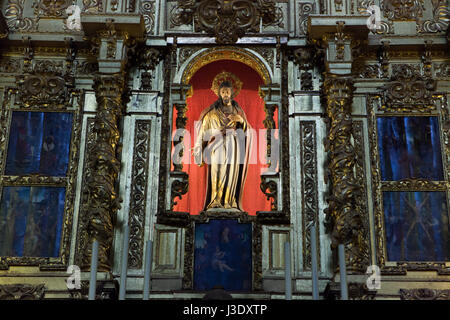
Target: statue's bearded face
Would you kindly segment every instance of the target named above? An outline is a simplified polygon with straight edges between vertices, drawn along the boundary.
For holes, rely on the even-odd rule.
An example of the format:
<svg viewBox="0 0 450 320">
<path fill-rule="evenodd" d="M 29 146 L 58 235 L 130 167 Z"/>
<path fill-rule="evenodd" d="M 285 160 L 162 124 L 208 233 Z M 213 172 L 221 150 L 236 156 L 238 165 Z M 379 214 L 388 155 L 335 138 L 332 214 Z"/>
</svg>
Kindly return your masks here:
<svg viewBox="0 0 450 320">
<path fill-rule="evenodd" d="M 231 88 L 225 87 L 224 87 L 220 89 L 219 94 L 219 95 L 222 100 L 223 104 L 228 105 L 230 102 L 232 94 L 232 92 Z"/>
</svg>

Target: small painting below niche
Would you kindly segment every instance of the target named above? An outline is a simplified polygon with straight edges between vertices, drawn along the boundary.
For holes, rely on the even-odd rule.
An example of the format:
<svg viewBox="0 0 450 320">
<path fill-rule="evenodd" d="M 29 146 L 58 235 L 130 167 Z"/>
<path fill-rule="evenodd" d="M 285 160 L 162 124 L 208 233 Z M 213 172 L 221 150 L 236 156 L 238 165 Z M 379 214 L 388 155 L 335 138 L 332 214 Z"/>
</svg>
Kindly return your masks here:
<svg viewBox="0 0 450 320">
<path fill-rule="evenodd" d="M 194 289 L 198 291 L 207 291 L 218 286 L 222 287 L 228 291 L 251 291 L 252 287 L 252 223 L 240 223 L 236 220 L 226 219 L 212 219 L 207 223 L 196 223 L 195 228 L 194 276 Z"/>
</svg>

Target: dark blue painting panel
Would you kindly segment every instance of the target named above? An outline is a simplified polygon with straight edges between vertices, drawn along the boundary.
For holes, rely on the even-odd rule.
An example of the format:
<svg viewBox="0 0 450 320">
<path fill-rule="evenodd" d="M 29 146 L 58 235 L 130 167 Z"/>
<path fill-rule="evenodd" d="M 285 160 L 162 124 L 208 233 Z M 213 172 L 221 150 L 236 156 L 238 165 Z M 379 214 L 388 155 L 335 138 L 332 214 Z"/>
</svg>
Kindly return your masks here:
<svg viewBox="0 0 450 320">
<path fill-rule="evenodd" d="M 389 261 L 450 261 L 450 239 L 449 216 L 445 192 L 383 192 L 383 200 L 386 240 L 387 257 Z"/>
<path fill-rule="evenodd" d="M 443 171 L 438 119 L 437 117 L 381 117 L 377 118 L 378 139 L 381 171 L 382 180 L 387 181 L 395 181 L 410 178 L 425 178 L 442 181 L 443 179 Z"/>
<path fill-rule="evenodd" d="M 12 117 L 8 150 L 5 172 L 6 175 L 21 175 L 37 173 L 52 176 L 65 176 L 68 168 L 69 155 L 73 115 L 69 113 L 45 112 L 13 112 Z"/>
<path fill-rule="evenodd" d="M 55 257 L 59 256 L 59 252 L 63 221 L 65 196 L 65 188 L 53 187 L 3 187 L 0 209 L 0 256 L 27 257 Z"/>
<path fill-rule="evenodd" d="M 205 224 L 196 224 L 195 233 L 194 276 L 194 290 L 209 290 L 216 286 L 222 286 L 225 290 L 232 291 L 250 291 L 252 287 L 252 224 L 241 224 L 234 220 L 210 220 L 210 222 Z"/>
</svg>

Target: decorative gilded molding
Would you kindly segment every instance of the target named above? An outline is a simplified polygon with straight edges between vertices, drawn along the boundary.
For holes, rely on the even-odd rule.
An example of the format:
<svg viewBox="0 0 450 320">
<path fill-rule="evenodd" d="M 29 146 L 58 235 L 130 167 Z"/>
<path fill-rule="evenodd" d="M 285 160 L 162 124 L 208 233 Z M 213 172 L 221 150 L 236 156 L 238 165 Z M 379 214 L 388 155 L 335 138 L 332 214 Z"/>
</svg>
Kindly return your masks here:
<svg viewBox="0 0 450 320">
<path fill-rule="evenodd" d="M 83 249 L 82 270 L 89 270 L 92 251 L 91 243 L 95 238 L 99 243 L 99 252 L 98 271 L 111 271 L 111 255 L 113 235 L 113 227 L 115 223 L 117 211 L 120 207 L 120 201 L 117 189 L 117 181 L 120 168 L 120 162 L 118 158 L 120 151 L 119 141 L 120 135 L 118 127 L 118 122 L 123 112 L 123 107 L 122 95 L 125 89 L 125 83 L 123 74 L 119 73 L 111 75 L 98 75 L 94 80 L 94 87 L 97 103 L 97 109 L 95 119 L 94 132 L 96 136 L 94 146 L 88 157 L 88 163 L 91 173 L 87 180 L 87 205 L 83 215 L 87 216 L 86 232 L 88 233 L 88 241 Z"/>
<path fill-rule="evenodd" d="M 129 217 L 130 235 L 129 245 L 128 264 L 129 268 L 134 269 L 138 269 L 142 268 L 142 259 L 144 243 L 144 229 L 145 225 L 147 186 L 150 144 L 151 120 L 136 120 L 136 127 L 135 131 L 131 182 L 130 205 Z"/>
<path fill-rule="evenodd" d="M 361 210 L 359 198 L 364 196 L 362 186 L 358 184 L 357 178 L 354 171 L 356 164 L 356 153 L 352 143 L 353 133 L 351 109 L 354 88 L 353 86 L 353 78 L 328 74 L 324 83 L 324 91 L 327 103 L 328 131 L 328 138 L 325 142 L 325 149 L 329 154 L 327 180 L 330 184 L 330 195 L 326 198 L 329 205 L 325 210 L 327 230 L 331 233 L 332 245 L 335 249 L 339 243 L 346 244 L 346 257 L 348 270 L 358 272 L 364 272 L 369 262 L 368 245 L 366 241 L 368 231 L 364 222 L 364 214 Z"/>
<path fill-rule="evenodd" d="M 143 15 L 144 19 L 146 34 L 149 35 L 153 33 L 155 28 L 155 1 L 140 1 L 139 8 L 139 13 Z"/>
<path fill-rule="evenodd" d="M 424 4 L 424 0 L 386 0 L 381 3 L 383 12 L 385 17 L 386 17 L 390 20 L 416 20 L 423 15 L 423 11 L 425 10 Z"/>
<path fill-rule="evenodd" d="M 208 49 L 202 52 L 187 65 L 183 73 L 182 80 L 183 84 L 188 84 L 193 75 L 202 67 L 210 63 L 221 60 L 231 60 L 243 63 L 255 70 L 262 78 L 265 84 L 269 84 L 271 81 L 270 72 L 260 60 L 250 52 L 247 50 L 235 47 L 220 47 Z"/>
<path fill-rule="evenodd" d="M 401 300 L 450 300 L 450 290 L 443 290 L 424 288 L 420 288 L 416 289 L 400 289 L 399 291 Z"/>
<path fill-rule="evenodd" d="M 204 31 L 215 36 L 217 44 L 229 44 L 236 43 L 238 39 L 248 33 L 256 33 L 261 32 L 260 27 L 261 22 L 264 27 L 271 26 L 276 26 L 283 27 L 283 14 L 280 8 L 276 6 L 276 2 L 272 0 L 261 0 L 257 1 L 245 0 L 234 0 L 228 1 L 220 0 L 180 1 L 172 8 L 170 20 L 171 27 L 194 24 L 196 32 Z"/>
<path fill-rule="evenodd" d="M 311 270 L 311 242 L 309 229 L 310 225 L 315 224 L 316 226 L 316 238 L 319 234 L 319 221 L 318 217 L 319 213 L 318 198 L 318 192 L 317 157 L 317 152 L 316 147 L 317 143 L 316 130 L 316 123 L 313 121 L 300 121 L 300 154 L 302 173 L 301 179 L 302 191 L 302 222 L 303 260 L 303 270 Z M 317 246 L 317 255 L 320 269 L 320 246 Z"/>
<path fill-rule="evenodd" d="M 390 81 L 382 87 L 384 94 L 384 98 L 379 110 L 386 112 L 428 112 L 436 109 L 433 97 L 433 93 L 436 87 L 436 82 L 432 79 L 427 79 L 420 74 L 420 67 L 407 64 L 401 64 L 397 65 L 392 65 L 392 75 Z"/>
<path fill-rule="evenodd" d="M 25 0 L 9 0 L 5 12 L 5 16 L 7 23 L 7 25 L 10 31 L 33 31 L 37 29 L 37 24 L 40 18 L 36 17 L 33 19 L 28 17 L 24 17 L 24 10 Z"/>
<path fill-rule="evenodd" d="M 17 185 L 15 186 L 24 185 L 43 185 L 62 186 L 66 186 L 68 181 L 67 177 L 55 177 L 45 176 L 38 174 L 30 174 L 32 175 L 14 176 L 1 176 L 0 180 L 3 185 Z"/>
<path fill-rule="evenodd" d="M 0 285 L 0 300 L 40 300 L 44 299 L 46 289 L 45 284 L 32 285 L 26 284 L 11 284 L 9 285 Z"/>
<path fill-rule="evenodd" d="M 398 181 L 385 181 L 381 182 L 381 191 L 407 191 L 411 190 L 426 191 L 446 191 L 448 187 L 450 190 L 450 183 L 446 183 L 445 181 L 432 181 L 424 179 L 406 179 Z"/>
<path fill-rule="evenodd" d="M 417 25 L 418 33 L 434 33 L 445 32 L 449 26 L 450 16 L 450 12 L 449 5 L 447 0 L 431 0 L 432 5 L 433 9 L 433 17 L 431 20 L 427 20 Z"/>
</svg>

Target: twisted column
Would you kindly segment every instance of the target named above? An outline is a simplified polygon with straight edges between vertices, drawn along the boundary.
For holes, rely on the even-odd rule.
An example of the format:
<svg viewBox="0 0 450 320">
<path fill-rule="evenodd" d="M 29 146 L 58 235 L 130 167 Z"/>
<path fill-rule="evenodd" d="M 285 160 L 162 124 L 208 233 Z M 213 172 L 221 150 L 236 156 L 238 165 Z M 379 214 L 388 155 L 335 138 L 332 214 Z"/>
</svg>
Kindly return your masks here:
<svg viewBox="0 0 450 320">
<path fill-rule="evenodd" d="M 326 112 L 328 120 L 328 138 L 326 142 L 326 151 L 329 152 L 328 171 L 330 194 L 327 200 L 330 206 L 324 211 L 327 215 L 327 227 L 331 233 L 332 247 L 335 248 L 341 243 L 346 245 L 346 262 L 348 271 L 365 271 L 369 263 L 367 240 L 367 227 L 363 220 L 364 213 L 358 204 L 358 198 L 362 196 L 362 187 L 357 182 L 355 171 L 356 155 L 352 141 L 353 134 L 351 110 L 354 87 L 352 76 L 339 76 L 332 74 L 327 74 L 324 84 L 324 92 L 326 96 Z"/>
<path fill-rule="evenodd" d="M 94 127 L 95 141 L 92 151 L 88 156 L 88 164 L 91 174 L 87 181 L 88 189 L 87 211 L 85 215 L 87 238 L 83 252 L 82 265 L 83 270 L 89 269 L 91 256 L 92 242 L 95 238 L 99 243 L 99 252 L 98 271 L 111 271 L 111 264 L 110 260 L 113 236 L 113 229 L 117 212 L 120 207 L 117 188 L 118 175 L 120 170 L 120 162 L 118 158 L 119 149 L 118 145 L 120 136 L 118 122 L 123 113 L 123 105 L 122 96 L 124 89 L 124 76 L 120 73 L 116 74 L 102 75 L 97 76 L 94 81 L 94 87 L 97 103 L 97 109 Z"/>
</svg>

